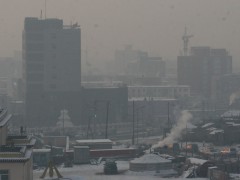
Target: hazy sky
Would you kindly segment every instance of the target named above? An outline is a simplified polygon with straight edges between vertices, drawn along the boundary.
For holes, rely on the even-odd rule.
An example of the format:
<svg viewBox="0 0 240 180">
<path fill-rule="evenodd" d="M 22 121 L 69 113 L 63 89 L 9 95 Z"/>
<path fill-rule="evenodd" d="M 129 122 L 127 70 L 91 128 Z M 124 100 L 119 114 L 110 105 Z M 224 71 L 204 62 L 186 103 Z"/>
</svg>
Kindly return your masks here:
<svg viewBox="0 0 240 180">
<path fill-rule="evenodd" d="M 92 61 L 109 60 L 113 59 L 114 49 L 122 49 L 124 44 L 133 44 L 135 48 L 147 51 L 154 56 L 161 56 L 165 59 L 175 59 L 182 48 L 182 42 L 181 37 L 183 34 L 185 25 L 188 27 L 189 33 L 194 35 L 190 42 L 190 46 L 206 45 L 215 48 L 228 48 L 236 63 L 240 57 L 240 0 L 47 0 L 47 17 L 52 18 L 60 18 L 64 20 L 65 24 L 69 24 L 72 22 L 77 22 L 81 25 L 82 31 L 82 45 L 83 53 L 86 48 L 86 40 L 88 45 L 89 57 Z M 0 0 L 0 19 L 1 23 L 0 30 L 0 56 L 7 56 L 12 55 L 13 50 L 21 50 L 21 37 L 23 26 L 24 18 L 30 16 L 39 17 L 42 9 L 44 15 L 44 0 Z"/>
</svg>

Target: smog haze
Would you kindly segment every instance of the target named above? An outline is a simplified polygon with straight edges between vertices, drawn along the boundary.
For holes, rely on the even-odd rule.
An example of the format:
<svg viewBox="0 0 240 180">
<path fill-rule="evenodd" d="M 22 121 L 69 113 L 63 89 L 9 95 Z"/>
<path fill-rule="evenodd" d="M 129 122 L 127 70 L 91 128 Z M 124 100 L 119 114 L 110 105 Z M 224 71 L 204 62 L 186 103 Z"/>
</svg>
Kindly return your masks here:
<svg viewBox="0 0 240 180">
<path fill-rule="evenodd" d="M 46 12 L 47 18 L 59 18 L 64 20 L 65 24 L 77 23 L 81 25 L 82 33 L 82 51 L 89 49 L 88 55 L 89 61 L 94 62 L 110 61 L 114 59 L 114 51 L 117 49 L 122 49 L 125 44 L 131 44 L 137 49 L 141 49 L 147 51 L 154 56 L 161 56 L 165 59 L 175 60 L 182 49 L 182 42 L 181 38 L 184 32 L 184 27 L 187 26 L 189 33 L 194 35 L 190 42 L 189 46 L 210 46 L 216 48 L 227 48 L 233 57 L 234 64 L 237 64 L 240 57 L 239 49 L 240 45 L 239 35 L 240 27 L 238 19 L 240 15 L 240 1 L 236 0 L 153 0 L 77 0 L 47 0 Z M 40 17 L 42 12 L 43 19 L 45 15 L 45 0 L 1 0 L 0 13 L 1 18 L 0 39 L 1 42 L 0 51 L 1 56 L 10 56 L 14 50 L 21 50 L 21 42 L 24 17 Z M 85 58 L 83 53 L 81 58 Z"/>
</svg>

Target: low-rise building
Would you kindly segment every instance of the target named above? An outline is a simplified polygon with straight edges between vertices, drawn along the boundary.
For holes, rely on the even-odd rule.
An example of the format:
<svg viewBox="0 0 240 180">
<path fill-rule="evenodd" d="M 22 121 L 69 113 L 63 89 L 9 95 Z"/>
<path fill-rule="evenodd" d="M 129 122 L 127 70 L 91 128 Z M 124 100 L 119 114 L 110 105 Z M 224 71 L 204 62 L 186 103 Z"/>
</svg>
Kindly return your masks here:
<svg viewBox="0 0 240 180">
<path fill-rule="evenodd" d="M 31 149 L 34 145 L 35 141 L 30 138 L 31 137 L 23 136 L 23 134 L 22 134 L 18 136 L 16 135 L 8 136 L 8 124 L 11 118 L 11 116 L 6 109 L 1 109 L 0 112 L 0 179 L 9 180 L 33 180 L 32 161 L 32 149 Z"/>
<path fill-rule="evenodd" d="M 190 95 L 190 88 L 189 86 L 181 85 L 177 85 L 173 86 L 167 85 L 169 86 L 128 86 L 128 97 L 129 99 L 134 98 L 141 98 L 139 97 L 148 98 L 172 98 L 189 97 Z"/>
<path fill-rule="evenodd" d="M 37 165 L 38 166 L 46 167 L 47 166 L 50 159 L 51 151 L 51 149 L 33 149 L 33 163 Z"/>
<path fill-rule="evenodd" d="M 87 146 L 91 149 L 112 149 L 112 146 L 113 142 L 109 139 L 94 139 L 90 140 L 86 139 L 88 140 L 76 140 L 76 145 L 79 146 Z"/>
<path fill-rule="evenodd" d="M 28 147 L 25 146 L 1 146 L 0 149 L 0 179 L 13 180 L 31 180 L 33 179 L 32 162 L 32 150 L 26 148 Z"/>
</svg>

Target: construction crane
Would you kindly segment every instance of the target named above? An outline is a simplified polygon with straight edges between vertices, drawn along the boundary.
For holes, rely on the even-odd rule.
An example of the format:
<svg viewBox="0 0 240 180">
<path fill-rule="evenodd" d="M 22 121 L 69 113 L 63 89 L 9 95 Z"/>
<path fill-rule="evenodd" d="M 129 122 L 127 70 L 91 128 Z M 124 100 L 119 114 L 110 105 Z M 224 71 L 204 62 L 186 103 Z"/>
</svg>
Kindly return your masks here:
<svg viewBox="0 0 240 180">
<path fill-rule="evenodd" d="M 193 37 L 193 35 L 188 35 L 187 33 L 187 29 L 185 26 L 185 31 L 183 37 L 182 35 L 183 44 L 184 42 L 183 50 L 184 56 L 187 56 L 188 54 L 188 45 L 189 39 Z"/>
</svg>

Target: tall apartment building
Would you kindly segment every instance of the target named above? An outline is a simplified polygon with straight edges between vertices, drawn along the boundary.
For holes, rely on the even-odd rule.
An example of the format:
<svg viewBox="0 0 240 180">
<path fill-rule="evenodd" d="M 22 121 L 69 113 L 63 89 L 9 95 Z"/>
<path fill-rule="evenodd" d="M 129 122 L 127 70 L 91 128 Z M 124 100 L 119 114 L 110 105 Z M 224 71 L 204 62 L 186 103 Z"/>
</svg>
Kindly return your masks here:
<svg viewBox="0 0 240 180">
<path fill-rule="evenodd" d="M 24 93 L 25 95 L 25 113 L 27 122 L 29 126 L 44 125 L 48 125 L 48 121 L 56 122 L 61 109 L 68 109 L 70 113 L 77 119 L 77 115 L 74 109 L 78 102 L 76 99 L 80 96 L 81 84 L 81 32 L 79 26 L 76 24 L 67 26 L 63 25 L 63 20 L 57 19 L 41 19 L 28 17 L 25 18 L 23 34 L 22 38 L 23 64 Z"/>
<path fill-rule="evenodd" d="M 131 45 L 126 45 L 124 49 L 122 50 L 117 50 L 115 53 L 115 59 L 116 73 L 119 75 L 134 75 L 138 68 L 135 64 L 135 63 L 139 61 L 145 57 L 148 57 L 148 53 L 143 51 L 138 50 L 134 50 Z M 135 72 L 132 72 L 133 71 Z"/>
<path fill-rule="evenodd" d="M 189 56 L 179 56 L 177 61 L 178 73 L 178 85 L 189 85 L 191 88 L 191 92 L 195 94 L 201 95 L 207 98 L 211 97 L 211 92 L 212 86 L 214 79 L 223 75 L 232 73 L 232 58 L 225 49 L 212 49 L 209 47 L 192 47 L 191 52 Z"/>
<path fill-rule="evenodd" d="M 165 76 L 166 72 L 166 65 L 165 61 L 163 61 L 161 57 L 153 57 L 149 56 L 147 52 L 142 51 L 138 50 L 134 50 L 131 45 L 126 45 L 124 50 L 117 50 L 115 53 L 115 67 L 114 69 L 116 74 L 121 76 L 124 77 L 124 76 L 130 78 L 131 76 L 133 84 L 134 83 L 147 85 L 150 84 L 161 84 L 162 80 Z"/>
</svg>

